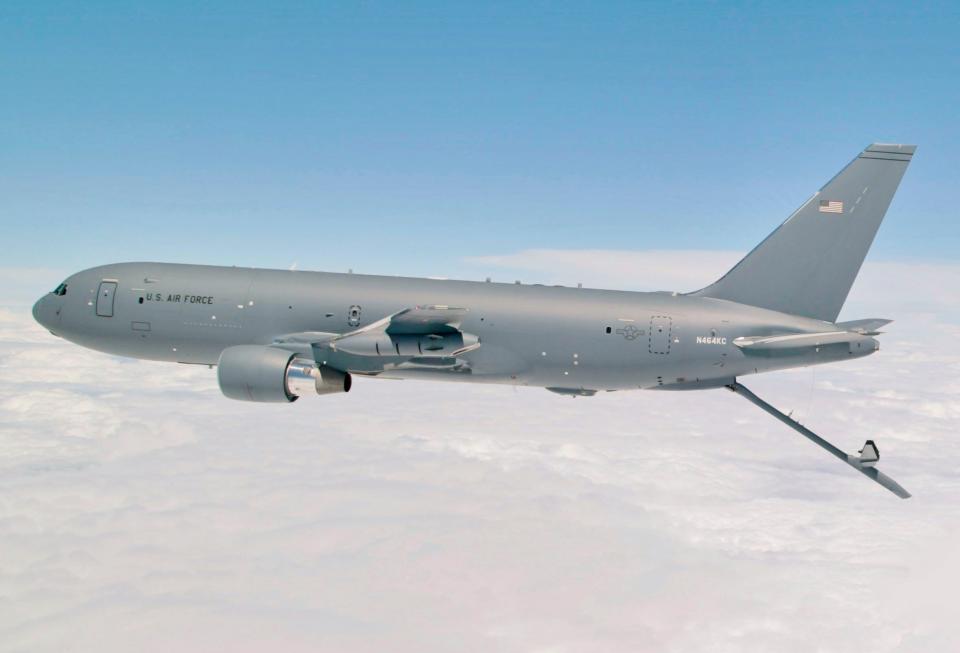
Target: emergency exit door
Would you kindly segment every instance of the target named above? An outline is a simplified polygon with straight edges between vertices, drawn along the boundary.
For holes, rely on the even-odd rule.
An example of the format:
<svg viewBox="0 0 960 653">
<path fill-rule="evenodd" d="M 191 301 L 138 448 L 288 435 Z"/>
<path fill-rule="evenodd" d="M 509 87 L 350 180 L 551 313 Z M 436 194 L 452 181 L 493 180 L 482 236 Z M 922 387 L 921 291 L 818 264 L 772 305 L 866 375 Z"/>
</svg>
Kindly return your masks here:
<svg viewBox="0 0 960 653">
<path fill-rule="evenodd" d="M 102 281 L 99 286 L 96 304 L 96 315 L 103 317 L 112 317 L 114 313 L 114 305 L 117 282 L 111 281 Z"/>
<path fill-rule="evenodd" d="M 672 319 L 668 316 L 651 316 L 649 335 L 649 353 L 664 355 L 670 353 L 670 349 L 672 336 Z"/>
</svg>

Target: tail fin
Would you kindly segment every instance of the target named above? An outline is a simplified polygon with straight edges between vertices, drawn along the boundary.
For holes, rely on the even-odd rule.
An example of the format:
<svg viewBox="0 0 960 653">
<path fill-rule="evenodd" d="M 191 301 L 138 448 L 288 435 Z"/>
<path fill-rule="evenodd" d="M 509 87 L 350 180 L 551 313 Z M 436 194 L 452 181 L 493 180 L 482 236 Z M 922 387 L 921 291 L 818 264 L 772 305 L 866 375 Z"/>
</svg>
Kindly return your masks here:
<svg viewBox="0 0 960 653">
<path fill-rule="evenodd" d="M 725 275 L 715 283 L 692 295 L 717 298 L 803 316 L 834 322 L 846 298 L 915 149 L 914 145 L 874 144 L 868 147 Z"/>
</svg>

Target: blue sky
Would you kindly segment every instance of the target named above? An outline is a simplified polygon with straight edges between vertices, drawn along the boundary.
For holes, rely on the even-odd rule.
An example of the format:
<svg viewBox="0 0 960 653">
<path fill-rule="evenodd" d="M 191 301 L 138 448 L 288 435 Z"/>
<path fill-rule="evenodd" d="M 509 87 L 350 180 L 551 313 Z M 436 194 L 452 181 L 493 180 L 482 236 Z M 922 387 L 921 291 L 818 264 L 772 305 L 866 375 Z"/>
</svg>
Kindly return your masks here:
<svg viewBox="0 0 960 653">
<path fill-rule="evenodd" d="M 955 115 L 960 101 L 960 6 L 955 4 L 857 3 L 754 4 L 532 3 L 170 3 L 11 2 L 0 8 L 0 211 L 6 265 L 74 269 L 116 260 L 162 260 L 319 269 L 483 277 L 489 271 L 463 260 L 536 248 L 748 250 L 870 141 L 916 142 L 920 148 L 871 255 L 875 260 L 957 259 L 960 232 L 953 210 L 960 134 Z"/>
<path fill-rule="evenodd" d="M 960 534 L 960 478 L 946 452 L 959 446 L 960 229 L 954 217 L 960 106 L 960 4 L 788 4 L 444 3 L 68 3 L 0 2 L 0 338 L 0 641 L 18 651 L 242 650 L 461 651 L 466 641 L 479 650 L 737 651 L 959 651 L 954 601 Z M 141 259 L 469 277 L 511 279 L 516 268 L 556 282 L 691 289 L 754 245 L 864 146 L 874 140 L 916 142 L 920 147 L 846 309 L 845 318 L 895 317 L 878 355 L 835 366 L 762 375 L 749 383 L 761 395 L 849 451 L 876 437 L 886 471 L 916 495 L 900 502 L 730 393 L 606 393 L 576 401 L 531 388 L 358 381 L 354 393 L 272 408 L 223 400 L 211 369 L 108 357 L 50 336 L 31 318 L 28 305 L 69 271 L 111 261 Z"/>
</svg>

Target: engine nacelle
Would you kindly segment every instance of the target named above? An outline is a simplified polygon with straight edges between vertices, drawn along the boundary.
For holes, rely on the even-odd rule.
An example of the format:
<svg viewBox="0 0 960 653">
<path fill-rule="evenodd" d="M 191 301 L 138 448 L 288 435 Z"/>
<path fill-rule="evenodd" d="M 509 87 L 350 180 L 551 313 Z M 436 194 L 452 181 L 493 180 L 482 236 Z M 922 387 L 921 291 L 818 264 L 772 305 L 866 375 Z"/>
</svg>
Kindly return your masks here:
<svg viewBox="0 0 960 653">
<path fill-rule="evenodd" d="M 226 397 L 237 400 L 260 402 L 291 402 L 306 394 L 326 394 L 349 391 L 352 384 L 351 375 L 328 367 L 321 367 L 311 360 L 297 357 L 295 353 L 273 347 L 257 345 L 240 345 L 225 349 L 219 357 L 217 375 L 220 388 Z"/>
</svg>

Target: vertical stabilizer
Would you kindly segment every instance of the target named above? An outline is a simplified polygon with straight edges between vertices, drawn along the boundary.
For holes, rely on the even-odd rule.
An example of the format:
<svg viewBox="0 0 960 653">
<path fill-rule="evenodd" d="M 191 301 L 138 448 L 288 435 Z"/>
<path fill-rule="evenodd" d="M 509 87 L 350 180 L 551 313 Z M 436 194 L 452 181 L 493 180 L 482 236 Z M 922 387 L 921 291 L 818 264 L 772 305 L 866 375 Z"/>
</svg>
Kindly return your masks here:
<svg viewBox="0 0 960 653">
<path fill-rule="evenodd" d="M 692 294 L 699 296 L 717 298 L 832 322 L 836 319 L 860 268 L 915 149 L 914 145 L 874 144 L 869 146 L 716 283 Z"/>
</svg>

